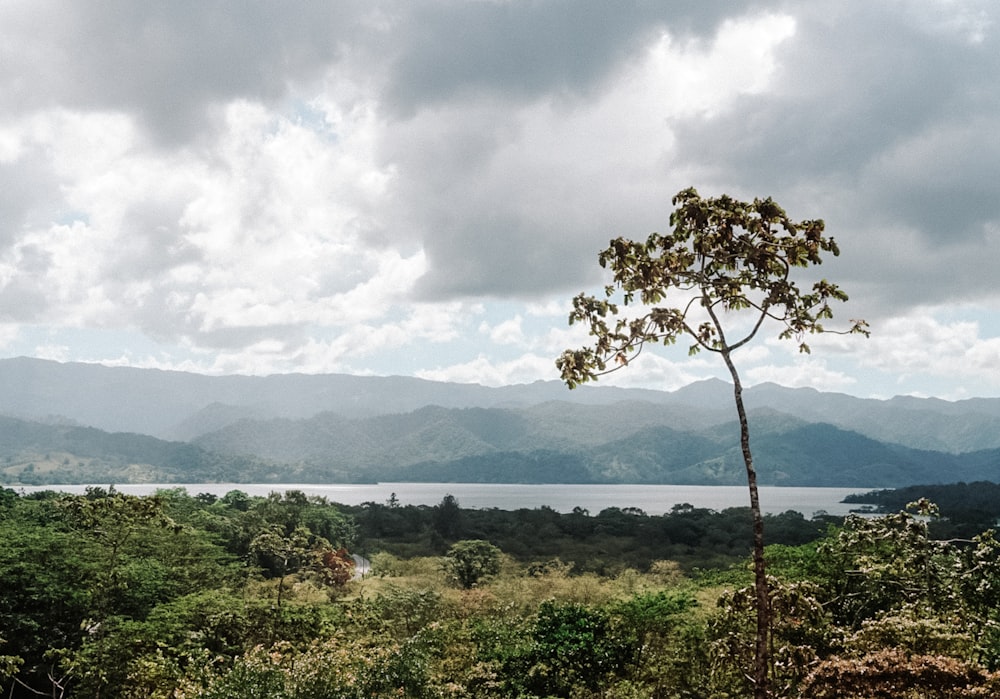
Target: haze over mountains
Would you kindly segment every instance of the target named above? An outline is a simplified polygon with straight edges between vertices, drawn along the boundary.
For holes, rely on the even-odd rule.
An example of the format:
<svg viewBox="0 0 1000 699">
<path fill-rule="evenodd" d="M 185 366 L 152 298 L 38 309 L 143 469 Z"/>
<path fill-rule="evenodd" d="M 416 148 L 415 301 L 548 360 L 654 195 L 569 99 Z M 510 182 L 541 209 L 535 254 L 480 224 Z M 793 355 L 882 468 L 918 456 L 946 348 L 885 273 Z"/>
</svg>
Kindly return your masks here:
<svg viewBox="0 0 1000 699">
<path fill-rule="evenodd" d="M 0 479 L 5 483 L 139 482 L 324 482 L 391 480 L 470 482 L 548 482 L 741 484 L 743 480 L 731 386 L 721 381 L 698 382 L 673 393 L 590 385 L 571 391 L 556 381 L 498 388 L 397 377 L 363 377 L 340 375 L 213 376 L 19 358 L 0 361 Z M 1000 399 L 975 399 L 957 402 L 903 397 L 882 401 L 764 384 L 745 391 L 759 473 L 762 484 L 891 487 L 919 483 L 995 480 L 1000 476 Z"/>
</svg>

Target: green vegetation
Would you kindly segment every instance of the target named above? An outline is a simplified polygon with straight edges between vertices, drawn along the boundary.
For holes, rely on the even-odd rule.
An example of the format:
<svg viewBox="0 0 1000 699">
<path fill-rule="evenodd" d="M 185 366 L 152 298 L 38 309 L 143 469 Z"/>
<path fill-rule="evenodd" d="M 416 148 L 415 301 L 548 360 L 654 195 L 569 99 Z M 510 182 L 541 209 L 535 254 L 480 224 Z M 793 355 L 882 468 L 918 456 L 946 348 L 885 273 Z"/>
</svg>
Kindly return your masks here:
<svg viewBox="0 0 1000 699">
<path fill-rule="evenodd" d="M 566 514 L 546 507 L 508 511 L 493 509 L 452 509 L 453 499 L 449 495 L 436 507 L 371 502 L 341 509 L 353 516 L 357 526 L 356 550 L 364 554 L 376 551 L 402 558 L 437 556 L 445 554 L 450 543 L 462 540 L 486 540 L 523 564 L 542 566 L 556 559 L 571 565 L 576 573 L 592 573 L 611 578 L 626 569 L 647 570 L 655 561 L 670 560 L 686 571 L 725 567 L 743 559 L 752 549 L 749 508 L 729 508 L 720 512 L 681 504 L 662 516 L 651 516 L 636 508 L 607 508 L 594 515 L 579 507 Z M 823 515 L 808 520 L 793 511 L 765 517 L 773 542 L 792 546 L 817 539 L 840 519 Z"/>
<path fill-rule="evenodd" d="M 499 573 L 501 569 L 502 551 L 488 542 L 481 540 L 463 540 L 452 545 L 444 557 L 443 566 L 448 579 L 464 589 L 470 589 L 484 582 L 490 577 Z"/>
<path fill-rule="evenodd" d="M 233 491 L 220 498 L 168 489 L 146 498 L 95 488 L 80 497 L 47 492 L 24 497 L 0 488 L 0 694 L 5 697 L 210 698 L 315 699 L 389 697 L 719 698 L 748 696 L 754 656 L 753 593 L 746 508 L 717 512 L 682 506 L 660 517 L 629 508 L 560 514 L 550 510 L 465 510 L 451 497 L 434 507 L 404 507 L 393 501 L 348 508 L 293 491 L 264 498 Z M 805 519 L 789 514 L 767 518 L 772 537 L 785 543 L 769 546 L 773 697 L 988 697 L 1000 692 L 1000 544 L 991 530 L 966 540 L 936 540 L 930 535 L 935 509 L 924 501 L 913 511 L 874 519 Z M 349 551 L 362 551 L 371 559 L 371 573 L 356 577 Z M 671 551 L 682 559 L 653 558 Z"/>
<path fill-rule="evenodd" d="M 980 532 L 996 525 L 1000 519 L 1000 484 L 986 481 L 967 483 L 915 485 L 893 490 L 882 490 L 847 496 L 843 502 L 864 504 L 883 514 L 891 513 L 904 508 L 907 503 L 923 499 L 932 500 L 939 508 L 941 516 L 930 523 L 932 533 L 939 538 L 971 537 Z"/>
</svg>

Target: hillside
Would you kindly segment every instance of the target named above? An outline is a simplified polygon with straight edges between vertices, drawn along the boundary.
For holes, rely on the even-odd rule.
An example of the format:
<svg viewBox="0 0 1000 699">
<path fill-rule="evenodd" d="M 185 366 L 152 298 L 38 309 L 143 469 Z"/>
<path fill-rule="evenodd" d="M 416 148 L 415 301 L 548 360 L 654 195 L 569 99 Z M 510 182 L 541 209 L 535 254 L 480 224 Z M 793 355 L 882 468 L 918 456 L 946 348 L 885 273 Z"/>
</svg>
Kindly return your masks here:
<svg viewBox="0 0 1000 699">
<path fill-rule="evenodd" d="M 294 467 L 248 456 L 213 453 L 195 445 L 182 442 L 170 442 L 134 433 L 108 433 L 93 428 L 38 423 L 0 416 L 0 484 L 42 485 L 51 484 L 99 483 L 246 482 L 278 482 L 297 474 Z M 349 473 L 329 473 L 332 478 L 343 481 L 352 479 Z"/>
<path fill-rule="evenodd" d="M 382 480 L 502 482 L 741 484 L 745 480 L 728 384 L 707 380 L 670 393 L 591 386 L 570 392 L 556 382 L 494 388 L 393 377 L 314 376 L 224 377 L 16 359 L 0 361 L 0 457 L 0 483 L 136 482 L 348 482 Z M 892 487 L 921 483 L 995 480 L 1000 472 L 1000 400 L 947 401 L 907 398 L 879 401 L 764 384 L 745 391 L 760 482 L 769 485 Z"/>
<path fill-rule="evenodd" d="M 206 431 L 247 417 L 299 419 L 330 411 L 352 418 L 412 411 L 431 404 L 446 407 L 491 407 L 535 405 L 554 399 L 577 403 L 609 404 L 631 397 L 657 402 L 669 400 L 669 394 L 634 389 L 592 388 L 570 392 L 558 381 L 497 388 L 429 381 L 406 377 L 364 377 L 332 374 L 320 375 L 290 374 L 267 376 L 211 376 L 182 372 L 57 362 L 22 357 L 0 360 L 0 413 L 31 420 L 59 417 L 111 432 L 137 432 L 165 439 L 188 440 Z"/>
<path fill-rule="evenodd" d="M 553 425 L 566 419 L 567 426 L 557 428 L 561 438 L 577 442 L 590 440 L 595 429 L 603 439 L 609 429 L 624 435 L 638 427 L 659 424 L 687 430 L 732 420 L 731 386 L 718 380 L 702 381 L 672 392 L 590 385 L 571 391 L 557 381 L 491 388 L 478 385 L 437 382 L 405 377 L 365 377 L 342 375 L 207 376 L 189 373 L 16 358 L 0 360 L 0 414 L 32 421 L 58 421 L 113 432 L 132 432 L 175 441 L 189 441 L 245 420 L 306 420 L 329 412 L 348 420 L 414 412 L 429 405 L 447 408 L 514 408 L 532 411 L 530 419 Z M 745 389 L 744 398 L 749 409 L 769 409 L 813 423 L 826 423 L 886 443 L 955 454 L 1000 448 L 1000 399 L 973 399 L 961 401 L 900 397 L 887 400 L 861 399 L 841 394 L 763 384 Z"/>
<path fill-rule="evenodd" d="M 305 420 L 241 421 L 186 444 L 130 433 L 108 433 L 91 428 L 0 418 L 0 484 L 180 482 L 325 482 L 396 481 L 562 483 L 634 483 L 702 485 L 741 485 L 745 479 L 735 423 L 721 423 L 701 429 L 677 429 L 663 425 L 640 425 L 633 429 L 593 429 L 586 440 L 572 437 L 587 426 L 572 419 L 545 421 L 533 420 L 533 410 L 425 407 L 409 413 L 348 420 L 328 412 Z M 807 422 L 765 409 L 751 413 L 759 481 L 762 485 L 870 487 L 896 487 L 916 483 L 938 483 L 995 479 L 1000 469 L 1000 449 L 958 455 L 889 445 L 828 424 Z M 630 404 L 622 404 L 621 414 L 629 414 Z"/>
</svg>

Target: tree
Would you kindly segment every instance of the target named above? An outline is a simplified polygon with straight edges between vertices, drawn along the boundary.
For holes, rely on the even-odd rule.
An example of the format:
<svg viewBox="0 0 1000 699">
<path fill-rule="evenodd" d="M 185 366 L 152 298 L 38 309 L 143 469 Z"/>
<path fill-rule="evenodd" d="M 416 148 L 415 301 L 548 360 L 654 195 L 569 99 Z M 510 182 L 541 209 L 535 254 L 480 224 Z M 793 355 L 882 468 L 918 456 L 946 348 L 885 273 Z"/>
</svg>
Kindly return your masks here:
<svg viewBox="0 0 1000 699">
<path fill-rule="evenodd" d="M 618 237 L 597 257 L 601 266 L 612 270 L 614 283 L 605 287 L 604 299 L 582 293 L 575 298 L 568 322 L 585 324 L 595 341 L 592 347 L 565 351 L 556 361 L 562 377 L 570 388 L 630 364 L 647 344 L 672 345 L 685 335 L 693 341 L 688 352 L 692 355 L 704 350 L 720 355 L 732 378 L 753 521 L 753 549 L 757 622 L 754 679 L 755 698 L 768 697 L 769 633 L 770 620 L 768 587 L 764 559 L 764 532 L 741 384 L 732 353 L 750 342 L 768 319 L 780 325 L 779 339 L 795 338 L 801 352 L 810 352 L 804 335 L 825 332 L 823 321 L 832 318 L 831 301 L 847 301 L 847 294 L 826 279 L 814 283 L 807 293 L 790 277 L 794 269 L 821 264 L 821 253 L 840 254 L 833 237 L 824 237 L 824 222 L 818 219 L 795 222 L 771 198 L 744 203 L 726 195 L 704 199 L 691 187 L 673 197 L 672 234 L 651 234 L 644 244 Z M 844 333 L 869 334 L 865 321 L 855 319 Z M 619 303 L 642 308 L 635 317 L 619 317 Z M 618 317 L 611 326 L 609 316 Z"/>
<path fill-rule="evenodd" d="M 287 577 L 310 563 L 315 557 L 314 553 L 315 547 L 310 541 L 310 531 L 301 525 L 297 527 L 287 536 L 279 525 L 271 525 L 268 529 L 258 534 L 250 544 L 250 549 L 265 567 L 271 570 L 274 576 L 278 578 L 276 606 L 280 610 L 282 605 L 284 584 Z"/>
<path fill-rule="evenodd" d="M 446 494 L 439 505 L 435 506 L 434 521 L 434 529 L 443 539 L 456 539 L 459 533 L 461 521 L 461 508 L 456 498 L 450 494 Z"/>
<path fill-rule="evenodd" d="M 87 579 L 93 572 L 89 542 L 80 542 L 74 533 L 66 531 L 51 513 L 52 502 L 22 499 L 17 506 L 0 517 L 0 608 L 0 632 L 7 642 L 0 645 L 0 692 L 4 696 L 19 696 L 13 685 L 35 692 L 34 687 L 48 687 L 47 695 L 58 696 L 67 679 L 52 655 L 52 649 L 66 649 L 78 646 L 82 637 L 81 621 L 92 609 L 92 599 Z"/>
<path fill-rule="evenodd" d="M 502 557 L 502 551 L 488 542 L 480 540 L 462 540 L 452 545 L 444 558 L 444 568 L 449 577 L 464 589 L 469 589 L 475 586 L 485 577 L 495 575 L 500 572 Z"/>
<path fill-rule="evenodd" d="M 67 516 L 71 528 L 83 539 L 91 544 L 95 577 L 92 583 L 92 616 L 83 620 L 81 627 L 85 632 L 82 644 L 78 649 L 67 649 L 62 654 L 62 664 L 69 674 L 77 678 L 78 690 L 92 691 L 97 698 L 109 693 L 113 696 L 124 666 L 122 653 L 116 653 L 115 630 L 124 619 L 142 615 L 161 593 L 156 588 L 164 584 L 167 570 L 151 564 L 150 559 L 135 555 L 135 549 L 157 529 L 178 535 L 184 529 L 165 514 L 163 499 L 155 496 L 143 497 L 117 492 L 112 485 L 108 490 L 89 486 L 84 496 L 65 496 L 57 502 Z"/>
<path fill-rule="evenodd" d="M 576 603 L 558 603 L 554 600 L 546 600 L 539 608 L 527 654 L 522 660 L 530 664 L 521 676 L 513 679 L 528 686 L 531 695 L 546 696 L 572 696 L 575 688 L 583 687 L 595 693 L 614 675 L 624 673 L 629 657 L 635 653 L 633 641 L 616 632 L 609 614 L 605 610 Z"/>
</svg>

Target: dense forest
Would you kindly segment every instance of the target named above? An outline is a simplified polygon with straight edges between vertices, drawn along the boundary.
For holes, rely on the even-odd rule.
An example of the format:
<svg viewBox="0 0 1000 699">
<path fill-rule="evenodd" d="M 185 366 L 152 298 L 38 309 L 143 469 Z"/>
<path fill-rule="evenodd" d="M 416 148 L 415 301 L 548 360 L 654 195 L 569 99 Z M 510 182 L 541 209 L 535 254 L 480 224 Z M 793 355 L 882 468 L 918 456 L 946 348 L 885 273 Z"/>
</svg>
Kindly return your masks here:
<svg viewBox="0 0 1000 699">
<path fill-rule="evenodd" d="M 235 490 L 220 498 L 173 489 L 143 498 L 92 487 L 85 495 L 0 491 L 0 683 L 5 697 L 188 697 L 317 699 L 339 697 L 547 697 L 660 698 L 745 696 L 753 642 L 748 513 L 742 508 L 717 512 L 680 505 L 661 517 L 630 508 L 560 514 L 548 508 L 511 511 L 465 509 L 450 495 L 435 507 L 403 506 L 393 500 L 348 507 L 294 491 L 255 498 Z M 936 507 L 923 500 L 909 511 L 874 517 L 804 519 L 794 512 L 767 518 L 772 586 L 775 694 L 782 697 L 987 697 L 1000 693 L 1000 546 L 991 528 L 966 538 L 935 539 Z"/>
</svg>

